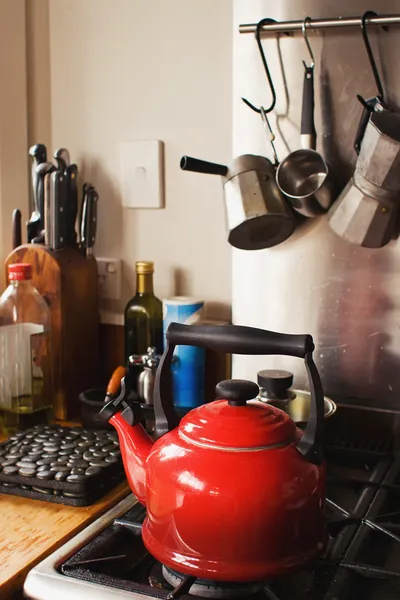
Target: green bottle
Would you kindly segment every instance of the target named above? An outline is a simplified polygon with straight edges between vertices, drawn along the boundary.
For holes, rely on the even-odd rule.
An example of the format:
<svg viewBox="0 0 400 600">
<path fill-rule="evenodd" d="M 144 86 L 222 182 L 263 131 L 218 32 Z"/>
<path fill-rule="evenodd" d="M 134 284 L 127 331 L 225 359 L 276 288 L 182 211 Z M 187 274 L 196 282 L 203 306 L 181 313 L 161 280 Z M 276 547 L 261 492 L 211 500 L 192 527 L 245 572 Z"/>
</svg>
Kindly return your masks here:
<svg viewBox="0 0 400 600">
<path fill-rule="evenodd" d="M 132 355 L 141 355 L 146 354 L 148 348 L 153 346 L 156 350 L 156 354 L 161 355 L 163 350 L 162 307 L 162 302 L 153 294 L 153 284 L 154 262 L 140 261 L 135 264 L 136 270 L 136 294 L 128 303 L 125 310 L 125 362 L 129 369 L 128 357 Z"/>
</svg>

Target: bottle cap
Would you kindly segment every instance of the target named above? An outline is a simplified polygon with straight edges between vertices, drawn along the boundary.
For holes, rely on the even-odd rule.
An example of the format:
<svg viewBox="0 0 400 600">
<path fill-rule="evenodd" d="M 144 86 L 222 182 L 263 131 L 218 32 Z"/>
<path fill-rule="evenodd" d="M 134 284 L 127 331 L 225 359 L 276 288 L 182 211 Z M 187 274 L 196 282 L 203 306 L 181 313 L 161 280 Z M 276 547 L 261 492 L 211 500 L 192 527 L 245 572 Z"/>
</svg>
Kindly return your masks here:
<svg viewBox="0 0 400 600">
<path fill-rule="evenodd" d="M 150 261 L 138 261 L 135 263 L 136 273 L 139 274 L 150 274 L 154 273 L 154 263 Z"/>
<path fill-rule="evenodd" d="M 8 266 L 8 273 L 10 281 L 17 281 L 28 280 L 32 278 L 32 268 L 30 264 L 24 263 L 16 263 Z"/>
</svg>

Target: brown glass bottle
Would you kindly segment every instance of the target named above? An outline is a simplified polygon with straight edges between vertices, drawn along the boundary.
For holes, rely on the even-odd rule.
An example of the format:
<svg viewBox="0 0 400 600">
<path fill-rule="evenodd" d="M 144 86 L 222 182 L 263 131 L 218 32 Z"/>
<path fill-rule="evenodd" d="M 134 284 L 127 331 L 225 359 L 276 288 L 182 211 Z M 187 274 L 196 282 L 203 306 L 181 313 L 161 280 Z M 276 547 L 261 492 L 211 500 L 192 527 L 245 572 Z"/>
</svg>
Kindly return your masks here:
<svg viewBox="0 0 400 600">
<path fill-rule="evenodd" d="M 153 288 L 153 281 L 154 265 L 152 262 L 140 261 L 136 263 L 136 294 L 128 303 L 125 310 L 125 357 L 126 365 L 128 366 L 128 357 L 132 355 L 138 355 L 145 354 L 148 347 L 155 347 L 157 354 L 162 354 L 163 346 L 162 315 L 162 302 L 154 295 Z"/>
</svg>

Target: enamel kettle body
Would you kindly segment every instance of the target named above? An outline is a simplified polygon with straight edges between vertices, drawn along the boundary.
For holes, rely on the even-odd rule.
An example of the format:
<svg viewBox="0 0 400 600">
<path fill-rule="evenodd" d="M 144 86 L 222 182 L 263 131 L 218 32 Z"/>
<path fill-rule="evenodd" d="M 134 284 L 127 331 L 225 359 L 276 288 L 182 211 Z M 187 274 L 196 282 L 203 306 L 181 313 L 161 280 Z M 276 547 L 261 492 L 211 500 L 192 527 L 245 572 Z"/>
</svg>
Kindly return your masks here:
<svg viewBox="0 0 400 600">
<path fill-rule="evenodd" d="M 125 401 L 123 389 L 118 398 L 105 406 L 102 413 L 118 431 L 125 469 L 130 486 L 147 511 L 142 531 L 144 544 L 153 556 L 168 567 L 183 574 L 218 581 L 238 582 L 259 581 L 282 574 L 317 557 L 322 553 L 327 537 L 324 519 L 325 468 L 321 453 L 321 428 L 323 424 L 323 395 L 319 376 L 312 359 L 313 342 L 311 336 L 293 336 L 238 326 L 188 326 L 172 323 L 167 332 L 167 347 L 157 372 L 154 398 L 157 439 L 154 443 L 137 421 L 134 408 Z M 258 385 L 248 381 L 230 380 L 217 384 L 217 400 L 192 410 L 179 422 L 173 410 L 170 381 L 170 365 L 176 344 L 194 345 L 243 354 L 283 354 L 304 357 L 308 371 L 313 402 L 309 422 L 304 434 L 282 410 L 253 400 L 258 392 Z"/>
</svg>

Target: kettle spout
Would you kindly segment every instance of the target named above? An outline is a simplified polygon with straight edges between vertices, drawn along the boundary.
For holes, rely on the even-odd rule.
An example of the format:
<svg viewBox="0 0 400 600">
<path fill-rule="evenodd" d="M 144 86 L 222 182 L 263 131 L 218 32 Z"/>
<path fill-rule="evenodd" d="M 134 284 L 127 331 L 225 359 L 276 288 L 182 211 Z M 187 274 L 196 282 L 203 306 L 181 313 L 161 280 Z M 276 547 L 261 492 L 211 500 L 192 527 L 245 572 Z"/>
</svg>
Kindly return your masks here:
<svg viewBox="0 0 400 600">
<path fill-rule="evenodd" d="M 117 431 L 121 450 L 123 463 L 128 482 L 131 489 L 142 505 L 146 505 L 146 462 L 154 442 L 146 432 L 140 423 L 133 425 L 129 424 L 124 418 L 121 413 L 116 413 L 108 420 Z"/>
</svg>

